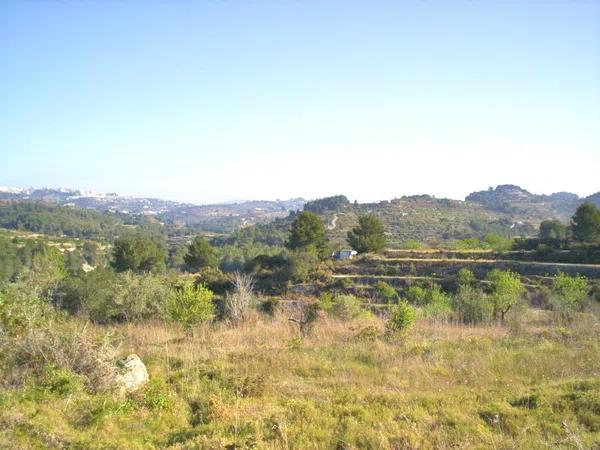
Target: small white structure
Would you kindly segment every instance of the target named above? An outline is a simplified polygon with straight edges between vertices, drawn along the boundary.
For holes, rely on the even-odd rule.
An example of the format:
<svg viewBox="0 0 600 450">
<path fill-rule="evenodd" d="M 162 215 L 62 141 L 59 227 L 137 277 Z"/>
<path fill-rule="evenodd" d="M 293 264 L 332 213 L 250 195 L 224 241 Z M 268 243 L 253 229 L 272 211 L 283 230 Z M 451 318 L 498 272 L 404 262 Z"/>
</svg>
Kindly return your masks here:
<svg viewBox="0 0 600 450">
<path fill-rule="evenodd" d="M 342 250 L 335 252 L 332 254 L 332 258 L 338 260 L 352 259 L 353 257 L 357 255 L 357 252 L 353 250 Z"/>
</svg>

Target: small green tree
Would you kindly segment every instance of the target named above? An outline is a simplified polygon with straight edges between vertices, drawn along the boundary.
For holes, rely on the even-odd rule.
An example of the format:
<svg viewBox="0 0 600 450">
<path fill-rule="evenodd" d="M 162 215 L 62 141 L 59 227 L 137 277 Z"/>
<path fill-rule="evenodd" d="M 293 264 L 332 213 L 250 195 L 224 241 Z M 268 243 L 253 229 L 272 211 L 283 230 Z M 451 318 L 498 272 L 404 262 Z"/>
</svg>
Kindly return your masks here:
<svg viewBox="0 0 600 450">
<path fill-rule="evenodd" d="M 428 303 L 428 290 L 421 286 L 415 285 L 411 285 L 408 290 L 406 296 L 410 302 L 418 306 L 422 306 Z"/>
<path fill-rule="evenodd" d="M 203 285 L 186 284 L 186 285 L 178 289 L 172 291 L 167 300 L 166 310 L 168 318 L 179 323 L 189 333 L 195 325 L 201 324 L 212 320 L 215 314 L 215 308 L 213 302 L 213 293 Z"/>
<path fill-rule="evenodd" d="M 563 305 L 572 310 L 577 310 L 582 308 L 584 303 L 589 297 L 590 287 L 587 278 L 580 276 L 569 276 L 563 273 L 559 273 L 554 278 L 552 285 L 551 290 L 556 299 Z"/>
<path fill-rule="evenodd" d="M 485 237 L 484 242 L 492 249 L 498 252 L 502 252 L 507 251 L 511 249 L 513 244 L 513 239 L 496 234 L 490 234 Z"/>
<path fill-rule="evenodd" d="M 291 252 L 286 252 L 284 256 L 284 263 L 280 265 L 277 277 L 281 277 L 284 282 L 297 283 L 305 282 L 315 277 L 317 273 L 319 265 L 319 258 L 314 252 L 308 251 L 295 251 Z"/>
<path fill-rule="evenodd" d="M 453 307 L 456 319 L 467 324 L 475 324 L 487 321 L 492 317 L 493 311 L 493 306 L 489 298 L 480 290 L 468 284 L 465 284 L 460 286 L 456 294 L 453 299 Z"/>
<path fill-rule="evenodd" d="M 116 271 L 120 272 L 129 270 L 143 272 L 162 271 L 165 267 L 166 250 L 162 245 L 160 246 L 150 238 L 143 236 L 125 236 L 116 240 L 113 247 L 113 260 L 112 265 Z"/>
<path fill-rule="evenodd" d="M 474 286 L 477 280 L 474 274 L 471 270 L 465 268 L 461 268 L 456 275 L 455 280 L 458 287 L 463 286 Z"/>
<path fill-rule="evenodd" d="M 399 296 L 397 291 L 394 287 L 387 283 L 383 281 L 378 281 L 376 285 L 376 290 L 378 295 L 384 302 L 389 303 L 397 301 Z"/>
<path fill-rule="evenodd" d="M 392 309 L 391 314 L 386 326 L 388 333 L 405 333 L 412 325 L 416 318 L 416 309 L 407 302 L 405 301 L 401 301 Z"/>
<path fill-rule="evenodd" d="M 598 242 L 600 239 L 600 211 L 597 206 L 591 203 L 584 203 L 578 207 L 571 221 L 571 229 L 574 238 L 580 241 L 587 242 Z"/>
<path fill-rule="evenodd" d="M 385 249 L 386 244 L 385 229 L 383 224 L 379 218 L 372 214 L 367 214 L 359 217 L 359 225 L 347 233 L 347 240 L 351 247 L 359 253 L 375 252 L 379 252 Z"/>
<path fill-rule="evenodd" d="M 357 317 L 364 311 L 360 300 L 353 295 L 347 294 L 339 294 L 334 297 L 332 306 L 329 312 L 334 316 L 344 320 L 349 320 Z"/>
<path fill-rule="evenodd" d="M 188 247 L 187 252 L 183 257 L 184 262 L 190 270 L 196 272 L 205 267 L 216 267 L 218 262 L 213 248 L 208 241 L 197 235 Z"/>
<path fill-rule="evenodd" d="M 436 286 L 430 290 L 429 301 L 424 305 L 423 310 L 424 316 L 429 319 L 444 320 L 449 320 L 452 316 L 453 312 L 452 303 L 452 297 L 448 294 L 444 292 L 437 286 Z"/>
<path fill-rule="evenodd" d="M 553 243 L 561 241 L 565 239 L 567 235 L 567 227 L 563 223 L 558 220 L 545 220 L 540 223 L 539 230 L 539 239 L 547 243 Z"/>
<path fill-rule="evenodd" d="M 525 291 L 525 289 L 521 282 L 519 275 L 513 272 L 505 270 L 494 269 L 488 273 L 486 278 L 491 284 L 491 293 L 490 298 L 493 308 L 493 316 L 495 319 L 499 317 L 503 322 L 506 314 L 519 301 Z"/>
<path fill-rule="evenodd" d="M 287 248 L 293 250 L 312 251 L 316 253 L 319 257 L 324 258 L 329 254 L 328 250 L 326 234 L 324 223 L 315 213 L 308 211 L 304 211 L 296 217 L 291 226 L 291 230 L 289 238 L 286 244 Z"/>
</svg>

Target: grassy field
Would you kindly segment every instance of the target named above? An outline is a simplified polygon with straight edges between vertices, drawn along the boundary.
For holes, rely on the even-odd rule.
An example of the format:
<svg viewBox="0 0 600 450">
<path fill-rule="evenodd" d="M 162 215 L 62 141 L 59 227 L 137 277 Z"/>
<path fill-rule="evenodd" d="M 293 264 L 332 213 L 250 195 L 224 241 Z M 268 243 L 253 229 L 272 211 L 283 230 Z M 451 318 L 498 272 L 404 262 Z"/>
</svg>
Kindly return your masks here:
<svg viewBox="0 0 600 450">
<path fill-rule="evenodd" d="M 187 449 L 238 448 L 280 449 L 293 448 L 325 449 L 484 448 L 600 448 L 600 321 L 596 312 L 581 314 L 571 327 L 555 326 L 546 312 L 526 308 L 513 316 L 509 324 L 472 327 L 421 320 L 403 337 L 386 338 L 382 319 L 368 315 L 346 322 L 322 316 L 309 336 L 301 339 L 296 326 L 283 311 L 272 318 L 258 313 L 238 328 L 220 324 L 196 330 L 191 336 L 163 323 L 125 325 L 94 330 L 109 334 L 120 343 L 119 354 L 138 353 L 146 364 L 152 381 L 142 390 L 125 396 L 90 392 L 73 374 L 49 371 L 43 380 L 23 380 L 19 387 L 4 387 L 0 394 L 0 448 L 138 449 L 159 448 Z"/>
</svg>

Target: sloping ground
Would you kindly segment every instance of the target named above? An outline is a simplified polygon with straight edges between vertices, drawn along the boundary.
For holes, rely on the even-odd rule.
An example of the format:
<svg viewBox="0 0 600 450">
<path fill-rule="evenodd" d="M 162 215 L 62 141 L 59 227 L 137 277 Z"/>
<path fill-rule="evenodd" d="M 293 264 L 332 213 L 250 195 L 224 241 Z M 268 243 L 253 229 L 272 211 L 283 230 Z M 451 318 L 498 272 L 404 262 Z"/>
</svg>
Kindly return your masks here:
<svg viewBox="0 0 600 450">
<path fill-rule="evenodd" d="M 356 224 L 360 214 L 372 213 L 379 217 L 385 225 L 388 236 L 388 242 L 391 248 L 398 248 L 406 240 L 417 240 L 434 246 L 444 242 L 471 237 L 481 237 L 493 233 L 515 236 L 533 235 L 543 219 L 556 218 L 566 221 L 574 209 L 567 214 L 563 211 L 557 211 L 552 203 L 546 202 L 533 203 L 509 210 L 497 210 L 478 203 L 445 199 L 438 199 L 427 196 L 415 196 L 367 204 L 351 204 L 339 210 L 325 212 L 320 214 L 329 225 L 337 215 L 336 226 L 329 229 L 329 234 L 334 244 L 345 246 L 346 233 Z"/>
</svg>

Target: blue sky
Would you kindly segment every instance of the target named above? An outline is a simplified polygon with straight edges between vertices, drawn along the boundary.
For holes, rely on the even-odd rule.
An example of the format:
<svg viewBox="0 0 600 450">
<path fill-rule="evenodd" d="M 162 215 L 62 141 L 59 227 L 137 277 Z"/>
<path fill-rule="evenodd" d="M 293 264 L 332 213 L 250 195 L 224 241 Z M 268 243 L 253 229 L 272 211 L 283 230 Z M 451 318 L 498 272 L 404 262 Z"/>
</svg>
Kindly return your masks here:
<svg viewBox="0 0 600 450">
<path fill-rule="evenodd" d="M 407 194 L 424 193 L 462 199 L 468 192 L 501 183 L 514 183 L 539 193 L 568 190 L 585 196 L 600 189 L 600 1 L 322 1 L 179 1 L 11 2 L 0 2 L 0 186 L 60 186 L 200 202 L 240 199 L 311 198 L 341 193 L 360 201 L 387 199 Z"/>
</svg>

